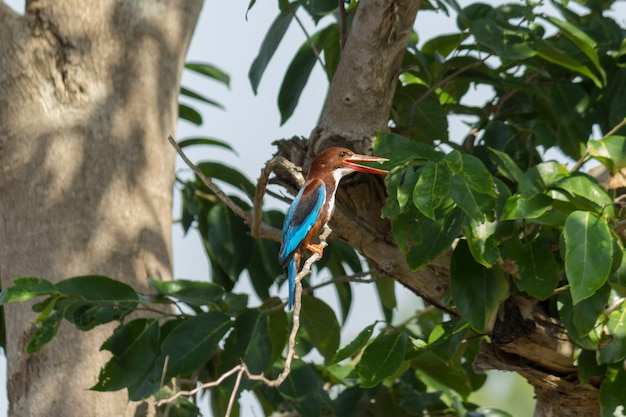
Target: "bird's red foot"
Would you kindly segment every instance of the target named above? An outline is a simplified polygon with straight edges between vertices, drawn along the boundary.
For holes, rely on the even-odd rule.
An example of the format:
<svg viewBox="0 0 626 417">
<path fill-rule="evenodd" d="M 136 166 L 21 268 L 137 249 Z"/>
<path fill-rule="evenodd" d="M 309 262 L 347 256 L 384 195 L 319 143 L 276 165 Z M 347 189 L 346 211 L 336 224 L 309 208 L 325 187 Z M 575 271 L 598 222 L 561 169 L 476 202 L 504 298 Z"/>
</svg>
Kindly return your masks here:
<svg viewBox="0 0 626 417">
<path fill-rule="evenodd" d="M 321 245 L 317 244 L 307 244 L 306 248 L 310 251 L 319 255 L 320 259 L 323 255 L 323 248 Z"/>
</svg>

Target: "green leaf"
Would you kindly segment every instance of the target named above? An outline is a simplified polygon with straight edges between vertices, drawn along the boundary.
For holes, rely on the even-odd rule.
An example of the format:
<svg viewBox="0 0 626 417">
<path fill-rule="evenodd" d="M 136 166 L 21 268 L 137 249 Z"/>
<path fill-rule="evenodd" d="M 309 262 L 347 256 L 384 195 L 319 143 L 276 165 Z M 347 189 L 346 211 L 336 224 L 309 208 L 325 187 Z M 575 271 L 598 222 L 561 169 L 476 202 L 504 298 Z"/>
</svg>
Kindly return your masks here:
<svg viewBox="0 0 626 417">
<path fill-rule="evenodd" d="M 229 75 L 220 69 L 215 66 L 209 64 L 203 63 L 186 63 L 184 67 L 189 70 L 208 77 L 217 81 L 223 84 L 228 87 L 230 87 L 230 79 Z"/>
<path fill-rule="evenodd" d="M 396 198 L 400 209 L 404 209 L 409 202 L 414 198 L 414 190 L 421 174 L 422 165 L 419 163 L 410 163 L 403 171 L 399 170 L 393 171 L 393 173 L 387 176 L 386 180 L 390 185 L 389 189 L 390 195 L 396 185 L 391 186 L 392 182 L 397 182 Z M 424 164 L 432 163 L 429 161 Z"/>
<path fill-rule="evenodd" d="M 337 9 L 337 2 L 333 0 L 299 0 L 299 1 L 311 16 L 317 24 L 317 22 L 321 17 L 332 12 Z"/>
<path fill-rule="evenodd" d="M 187 121 L 197 126 L 201 126 L 203 122 L 202 115 L 196 110 L 184 104 L 179 103 L 179 115 L 178 113 L 179 118 Z"/>
<path fill-rule="evenodd" d="M 418 209 L 426 216 L 435 221 L 435 210 L 441 206 L 448 198 L 450 187 L 450 172 L 446 165 L 442 163 L 437 163 L 429 161 L 420 168 L 418 180 L 413 191 L 413 202 Z"/>
<path fill-rule="evenodd" d="M 0 292 L 0 306 L 11 302 L 23 302 L 39 296 L 51 296 L 60 293 L 53 283 L 45 279 L 33 277 L 25 277 L 23 278 L 17 278 L 13 280 L 13 286 L 5 288 Z"/>
<path fill-rule="evenodd" d="M 457 151 L 453 151 L 446 155 L 444 159 L 450 169 L 453 176 L 458 176 L 468 183 L 468 187 L 477 192 L 485 194 L 493 197 L 497 197 L 496 188 L 495 189 L 493 178 L 481 160 L 474 156 L 467 154 L 463 154 Z"/>
<path fill-rule="evenodd" d="M 138 295 L 129 285 L 107 277 L 94 275 L 75 277 L 60 281 L 56 285 L 59 291 L 64 294 L 70 296 L 68 300 L 59 302 L 64 310 L 64 317 L 82 330 L 89 330 L 95 326 L 119 319 L 133 311 L 138 302 Z"/>
<path fill-rule="evenodd" d="M 214 146 L 223 148 L 231 151 L 237 155 L 237 153 L 232 146 L 225 142 L 217 139 L 205 137 L 195 137 L 191 138 L 187 138 L 178 142 L 179 148 L 183 149 L 190 146 L 196 146 L 200 145 L 207 146 Z"/>
<path fill-rule="evenodd" d="M 600 89 L 602 89 L 604 85 L 601 79 L 600 79 L 585 65 L 579 61 L 573 58 L 565 52 L 548 42 L 540 39 L 536 39 L 536 49 L 537 55 L 549 62 L 551 62 L 564 68 L 568 69 L 586 77 L 594 82 L 595 86 Z"/>
<path fill-rule="evenodd" d="M 588 350 L 582 349 L 581 350 L 577 360 L 578 378 L 580 384 L 587 384 L 591 378 L 604 377 L 607 369 L 607 365 L 598 365 L 596 358 L 596 352 Z"/>
<path fill-rule="evenodd" d="M 574 305 L 571 296 L 571 291 L 565 291 L 559 294 L 558 300 L 561 305 L 559 311 L 559 315 L 569 334 L 576 342 L 586 343 L 585 339 L 588 334 L 597 324 L 598 319 L 603 312 L 609 296 L 610 290 L 609 286 L 605 285 L 590 297 Z"/>
<path fill-rule="evenodd" d="M 469 377 L 464 368 L 457 368 L 448 366 L 432 352 L 427 351 L 411 361 L 412 367 L 425 374 L 436 382 L 428 385 L 448 387 L 456 392 L 463 398 L 467 398 L 468 395 L 475 390 Z"/>
<path fill-rule="evenodd" d="M 487 269 L 475 261 L 465 240 L 460 240 L 452 254 L 450 266 L 450 288 L 452 297 L 460 314 L 474 328 L 480 333 L 487 331 L 494 318 L 500 304 L 507 298 L 509 291 L 509 284 L 501 269 L 497 267 Z"/>
<path fill-rule="evenodd" d="M 233 325 L 228 316 L 216 311 L 211 311 L 183 321 L 170 332 L 161 343 L 161 353 L 156 363 L 162 369 L 166 364 L 165 375 L 166 379 L 195 371 L 203 365 L 213 355 L 218 343 Z"/>
<path fill-rule="evenodd" d="M 288 321 L 286 312 L 282 308 L 277 310 L 268 310 L 267 314 L 268 316 L 268 326 L 269 336 L 272 346 L 271 364 L 278 360 L 281 356 L 286 343 L 288 332 Z M 268 303 L 282 303 L 279 299 L 275 298 L 268 301 L 264 306 Z"/>
<path fill-rule="evenodd" d="M 498 249 L 498 241 L 495 235 L 498 224 L 496 221 L 491 222 L 484 219 L 478 221 L 471 219 L 464 226 L 462 230 L 474 259 L 486 267 L 493 265 L 500 257 L 500 253 Z"/>
<path fill-rule="evenodd" d="M 538 164 L 530 168 L 526 174 L 536 186 L 543 190 L 545 188 L 552 185 L 565 178 L 569 175 L 567 168 L 562 164 L 555 161 L 546 161 Z"/>
<path fill-rule="evenodd" d="M 275 261 L 276 255 L 279 251 L 280 247 L 278 243 L 269 240 L 255 239 L 253 243 L 253 249 L 250 258 L 250 262 L 247 268 L 251 282 L 257 295 L 263 300 L 270 297 L 269 288 L 274 284 L 276 277 L 280 276 L 283 272 L 281 266 Z"/>
<path fill-rule="evenodd" d="M 591 212 L 577 211 L 569 215 L 566 221 L 562 236 L 565 247 L 565 253 L 564 258 L 566 275 L 571 286 L 573 305 L 589 297 L 605 283 L 611 270 L 612 241 L 613 237 L 610 229 L 606 222 Z"/>
<path fill-rule="evenodd" d="M 522 171 L 509 155 L 505 153 L 492 148 L 489 148 L 491 159 L 497 167 L 499 172 L 508 179 L 517 183 L 518 185 L 518 192 L 525 197 L 529 197 L 539 192 L 540 191 Z"/>
<path fill-rule="evenodd" d="M 471 155 L 461 153 L 457 151 L 451 151 L 444 159 L 451 172 L 451 179 L 450 196 L 470 218 L 480 221 L 486 216 L 488 218 L 493 217 L 497 195 L 494 183 L 493 178 L 484 165 L 479 159 Z"/>
<path fill-rule="evenodd" d="M 437 54 L 446 58 L 451 53 L 469 36 L 469 32 L 464 32 L 460 33 L 456 33 L 441 35 L 432 38 L 425 42 L 421 49 L 422 54 L 435 56 Z"/>
<path fill-rule="evenodd" d="M 116 391 L 138 383 L 151 369 L 158 354 L 159 328 L 158 321 L 154 319 L 137 319 L 117 328 L 102 346 L 100 350 L 108 350 L 114 355 L 101 370 L 97 382 L 91 389 L 97 391 Z"/>
<path fill-rule="evenodd" d="M 368 396 L 368 390 L 361 389 L 359 386 L 350 386 L 340 392 L 334 402 L 334 416 L 351 417 L 355 417 L 364 415 L 372 398 Z"/>
<path fill-rule="evenodd" d="M 600 161 L 608 169 L 614 174 L 621 168 L 626 166 L 626 137 L 622 136 L 611 136 L 598 140 L 589 140 L 587 143 L 588 149 L 590 156 Z"/>
<path fill-rule="evenodd" d="M 612 336 L 612 340 L 600 350 L 598 357 L 600 363 L 615 363 L 623 361 L 626 357 L 626 303 L 622 303 L 620 310 L 613 311 L 609 314 L 607 326 L 609 334 Z"/>
<path fill-rule="evenodd" d="M 277 389 L 281 396 L 287 400 L 300 416 L 305 417 L 321 417 L 323 408 L 330 407 L 330 401 L 327 394 L 323 389 L 323 382 L 320 377 L 311 366 L 300 360 L 294 360 L 292 364 L 292 370 L 284 383 L 280 385 Z"/>
<path fill-rule="evenodd" d="M 40 302 L 33 305 L 32 310 L 41 314 L 34 320 L 33 324 L 38 324 L 42 323 L 57 306 L 57 303 L 63 299 L 63 295 L 55 295 L 47 298 Z"/>
<path fill-rule="evenodd" d="M 382 169 L 388 169 L 394 166 L 401 165 L 411 160 L 432 160 L 437 161 L 443 158 L 444 154 L 435 150 L 425 144 L 413 141 L 401 135 L 389 132 L 378 132 L 376 136 L 376 140 L 374 144 L 374 153 L 379 156 L 388 158 L 391 161 L 381 164 Z"/>
<path fill-rule="evenodd" d="M 354 273 L 362 272 L 361 264 L 357 254 L 353 248 L 340 240 L 332 240 L 324 251 L 324 257 L 316 265 L 316 269 L 321 270 L 325 268 L 335 277 L 349 275 L 346 269 L 346 265 L 350 266 Z M 334 286 L 337 294 L 341 313 L 342 324 L 347 319 L 352 302 L 352 290 L 349 282 L 337 282 Z"/>
<path fill-rule="evenodd" d="M 207 98 L 199 93 L 189 89 L 181 86 L 180 91 L 180 95 L 194 99 L 199 101 L 219 108 L 224 110 L 224 106 L 217 102 L 213 100 Z"/>
<path fill-rule="evenodd" d="M 211 282 L 205 282 L 179 279 L 171 281 L 162 281 L 149 279 L 149 283 L 161 294 L 172 298 L 176 300 L 193 306 L 212 305 L 216 305 L 224 296 L 224 289 L 220 286 Z"/>
<path fill-rule="evenodd" d="M 407 336 L 404 332 L 384 335 L 379 335 L 370 345 L 366 347 L 359 363 L 357 369 L 362 379 L 361 387 L 365 388 L 374 387 L 386 378 L 391 376 L 399 369 L 403 362 L 407 344 Z"/>
<path fill-rule="evenodd" d="M 276 51 L 293 19 L 296 10 L 298 6 L 297 1 L 292 4 L 292 10 L 280 12 L 268 30 L 261 44 L 259 51 L 252 64 L 248 73 L 248 76 L 255 96 L 258 92 L 258 87 L 268 64 Z"/>
<path fill-rule="evenodd" d="M 409 266 L 412 270 L 417 270 L 427 265 L 443 253 L 448 250 L 453 241 L 458 237 L 464 217 L 462 211 L 456 206 L 446 211 L 437 213 L 434 221 L 425 217 L 414 216 L 410 213 L 400 216 L 397 220 L 392 222 L 392 229 L 401 249 L 407 252 L 407 259 Z"/>
<path fill-rule="evenodd" d="M 550 297 L 557 286 L 560 279 L 560 267 L 549 247 L 538 241 L 532 241 L 523 245 L 516 239 L 511 239 L 505 245 L 503 251 L 503 257 L 507 260 L 512 261 L 517 267 L 517 274 L 513 280 L 519 289 L 540 300 L 544 300 Z"/>
<path fill-rule="evenodd" d="M 340 327 L 334 312 L 326 303 L 312 296 L 303 295 L 302 299 L 301 322 L 309 337 L 311 342 L 324 358 L 326 362 L 330 361 L 337 351 L 340 341 Z"/>
<path fill-rule="evenodd" d="M 597 214 L 606 214 L 610 217 L 616 219 L 616 214 L 613 205 L 613 201 L 602 186 L 599 185 L 596 179 L 586 174 L 580 173 L 575 173 L 555 184 L 555 189 L 567 191 L 580 199 L 572 201 L 580 207 L 588 207 L 595 210 Z"/>
<path fill-rule="evenodd" d="M 64 314 L 64 310 L 60 310 L 50 315 L 44 320 L 41 323 L 36 329 L 31 338 L 26 348 L 26 352 L 29 354 L 37 353 L 43 346 L 52 340 L 57 333 Z"/>
<path fill-rule="evenodd" d="M 449 137 L 448 130 L 448 112 L 441 104 L 439 98 L 435 95 L 429 95 L 423 98 L 427 91 L 426 87 L 421 85 L 411 84 L 397 89 L 394 101 L 396 108 L 396 112 L 400 114 L 400 124 L 409 130 L 411 139 L 421 142 L 430 143 L 434 140 L 448 141 Z M 412 120 L 407 118 L 412 115 Z M 415 106 L 417 100 L 419 104 Z"/>
<path fill-rule="evenodd" d="M 516 31 L 503 28 L 490 18 L 484 18 L 474 21 L 471 31 L 478 43 L 492 50 L 504 61 L 528 59 L 536 55 L 536 51 L 535 38 L 529 33 L 519 30 Z"/>
<path fill-rule="evenodd" d="M 247 310 L 240 314 L 235 321 L 234 329 L 227 338 L 223 349 L 220 353 L 220 364 L 219 369 L 223 372 L 227 371 L 241 362 L 245 362 L 252 374 L 260 374 L 265 372 L 269 366 L 272 352 L 272 344 L 269 338 L 268 316 L 256 310 Z"/>
<path fill-rule="evenodd" d="M 329 365 L 335 364 L 340 362 L 351 357 L 355 357 L 365 346 L 369 340 L 377 323 L 373 323 L 365 328 L 349 343 L 338 351 L 329 362 Z"/>
<path fill-rule="evenodd" d="M 383 277 L 375 282 L 376 287 L 377 291 L 381 304 L 384 309 L 392 310 L 397 307 L 397 301 L 395 291 L 395 280 L 387 276 L 383 276 Z"/>
<path fill-rule="evenodd" d="M 553 199 L 544 194 L 536 194 L 529 197 L 525 197 L 520 194 L 515 194 L 508 198 L 505 204 L 502 220 L 534 219 L 538 218 L 544 214 L 550 209 Z"/>
<path fill-rule="evenodd" d="M 619 265 L 612 274 L 609 278 L 609 282 L 611 286 L 616 292 L 619 296 L 626 297 L 626 253 L 622 252 L 621 260 Z M 615 254 L 613 255 L 620 256 Z"/>
<path fill-rule="evenodd" d="M 236 282 L 240 274 L 247 266 L 250 260 L 243 254 L 249 254 L 252 250 L 253 241 L 248 234 L 249 229 L 242 219 L 237 216 L 227 207 L 223 205 L 216 205 L 210 209 L 206 219 L 206 229 L 201 229 L 200 231 L 204 239 L 206 249 L 213 262 L 220 266 L 221 270 L 231 282 Z"/>
<path fill-rule="evenodd" d="M 464 350 L 461 345 L 466 342 L 466 337 L 471 330 L 468 323 L 462 320 L 455 319 L 440 324 L 433 329 L 428 338 L 428 344 L 431 352 L 448 365 L 459 369 L 463 355 Z"/>
<path fill-rule="evenodd" d="M 226 314 L 231 315 L 236 315 L 248 307 L 248 294 L 243 294 L 226 291 L 224 298 L 220 304 L 220 310 Z"/>
<path fill-rule="evenodd" d="M 197 164 L 198 167 L 206 177 L 222 181 L 244 191 L 249 195 L 254 195 L 256 190 L 255 185 L 238 169 L 216 162 L 203 161 Z"/>
<path fill-rule="evenodd" d="M 341 36 L 337 25 L 335 24 L 329 26 L 321 43 L 320 48 L 323 52 L 324 56 L 324 66 L 328 81 L 331 82 L 333 78 L 341 58 Z"/>
<path fill-rule="evenodd" d="M 623 366 L 617 366 L 614 368 L 610 368 L 607 373 L 601 384 L 599 393 L 601 413 L 601 417 L 613 417 L 617 415 L 615 413 L 618 407 L 624 406 L 624 400 L 626 397 L 626 370 L 624 370 Z"/>
<path fill-rule="evenodd" d="M 560 29 L 560 33 L 564 35 L 580 49 L 594 65 L 596 69 L 602 78 L 603 85 L 606 84 L 606 74 L 599 60 L 597 52 L 597 43 L 585 32 L 569 22 L 561 20 L 551 16 L 545 16 L 545 19 L 553 24 Z"/>
<path fill-rule="evenodd" d="M 302 92 L 307 83 L 314 66 L 317 61 L 317 55 L 310 44 L 319 45 L 320 37 L 321 32 L 318 32 L 304 42 L 287 69 L 280 88 L 278 100 L 278 105 L 281 115 L 281 119 L 280 124 L 283 125 L 292 115 L 296 107 Z"/>
</svg>

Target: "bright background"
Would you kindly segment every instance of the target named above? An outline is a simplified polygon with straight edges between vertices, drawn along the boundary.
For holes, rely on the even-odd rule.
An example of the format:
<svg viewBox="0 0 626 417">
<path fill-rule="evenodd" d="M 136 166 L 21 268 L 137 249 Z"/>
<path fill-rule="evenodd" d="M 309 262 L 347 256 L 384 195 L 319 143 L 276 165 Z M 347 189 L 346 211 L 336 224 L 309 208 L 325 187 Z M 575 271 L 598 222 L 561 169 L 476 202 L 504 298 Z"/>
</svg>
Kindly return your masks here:
<svg viewBox="0 0 626 417">
<path fill-rule="evenodd" d="M 274 151 L 271 141 L 296 135 L 308 137 L 320 114 L 328 86 L 325 74 L 319 66 L 315 68 L 293 116 L 281 127 L 277 103 L 277 97 L 284 73 L 291 59 L 306 38 L 294 21 L 267 69 L 256 96 L 252 92 L 247 73 L 267 30 L 277 13 L 277 0 L 259 0 L 245 18 L 249 0 L 210 1 L 206 0 L 187 58 L 187 62 L 206 62 L 217 66 L 229 74 L 231 78 L 230 90 L 218 83 L 185 71 L 181 84 L 225 105 L 226 111 L 184 99 L 203 114 L 204 124 L 200 129 L 185 122 L 179 122 L 177 136 L 181 139 L 192 136 L 209 136 L 226 141 L 234 147 L 238 155 L 213 147 L 191 147 L 187 153 L 193 161 L 216 160 L 240 169 L 255 183 L 265 162 L 271 158 Z M 531 416 L 534 404 L 531 387 L 517 374 L 491 372 L 486 385 L 469 399 L 477 403 L 502 409 L 518 417 Z M 179 224 L 173 223 L 174 277 L 206 281 L 210 275 L 209 265 L 198 235 L 192 230 L 185 237 Z M 353 284 L 353 307 L 344 328 L 343 346 L 363 328 L 383 316 L 378 305 L 372 284 Z M 455 19 L 446 17 L 443 13 L 419 12 L 415 27 L 422 41 L 438 34 L 455 31 Z M 396 322 L 400 322 L 414 313 L 422 302 L 415 296 L 397 285 L 397 293 L 399 308 L 395 315 Z M 0 415 L 6 412 L 6 362 L 0 359 Z M 262 416 L 262 412 L 253 397 L 246 395 L 242 407 L 242 415 Z M 450 138 L 462 139 L 468 131 L 459 118 L 454 118 L 450 125 Z M 334 290 L 326 287 L 315 294 L 337 309 Z M 623 23 L 626 18 L 626 2 L 619 2 L 618 9 L 614 14 Z M 253 293 L 247 279 L 242 279 L 236 288 L 237 292 Z M 476 103 L 482 103 L 490 90 L 478 88 L 476 92 Z M 178 168 L 180 177 L 191 178 L 189 171 L 179 159 Z M 23 11 L 24 1 L 8 0 L 7 3 L 17 11 Z M 303 22 L 310 34 L 316 31 L 315 25 L 302 14 Z M 174 219 L 180 215 L 180 196 L 175 192 Z M 267 198 L 266 206 L 284 209 L 284 204 Z M 274 293 L 286 297 L 286 288 L 273 287 Z M 204 398 L 201 405 L 205 417 L 211 416 Z M 321 20 L 317 29 L 325 27 L 329 21 Z M 485 1 L 496 6 L 504 1 Z M 550 154 L 562 161 L 562 157 L 557 154 Z M 469 4 L 470 0 L 462 0 L 460 4 Z M 316 282 L 324 277 L 311 277 Z"/>
</svg>

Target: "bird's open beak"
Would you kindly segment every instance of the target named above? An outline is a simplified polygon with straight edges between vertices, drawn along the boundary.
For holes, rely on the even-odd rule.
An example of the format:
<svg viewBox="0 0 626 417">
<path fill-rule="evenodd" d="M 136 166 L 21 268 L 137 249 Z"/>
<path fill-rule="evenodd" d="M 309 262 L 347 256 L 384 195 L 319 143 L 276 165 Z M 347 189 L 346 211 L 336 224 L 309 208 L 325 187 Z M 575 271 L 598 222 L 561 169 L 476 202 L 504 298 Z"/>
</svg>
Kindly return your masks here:
<svg viewBox="0 0 626 417">
<path fill-rule="evenodd" d="M 387 174 L 388 171 L 380 169 L 373 168 L 356 164 L 356 162 L 383 162 L 389 160 L 386 158 L 371 156 L 356 154 L 354 154 L 344 160 L 346 164 L 356 171 L 367 173 L 376 174 Z"/>
</svg>

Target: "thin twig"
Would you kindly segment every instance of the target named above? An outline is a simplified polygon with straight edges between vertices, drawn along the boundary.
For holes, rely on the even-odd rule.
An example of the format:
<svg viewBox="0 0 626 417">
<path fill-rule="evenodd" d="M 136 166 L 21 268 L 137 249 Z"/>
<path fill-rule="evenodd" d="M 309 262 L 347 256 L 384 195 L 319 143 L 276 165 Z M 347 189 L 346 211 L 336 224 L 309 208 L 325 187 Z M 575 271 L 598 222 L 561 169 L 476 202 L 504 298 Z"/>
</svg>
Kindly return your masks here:
<svg viewBox="0 0 626 417">
<path fill-rule="evenodd" d="M 212 388 L 218 386 L 226 379 L 232 375 L 240 371 L 243 365 L 238 365 L 227 371 L 214 381 L 204 383 L 191 390 L 181 390 L 177 392 L 173 395 L 167 398 L 157 401 L 156 406 L 160 406 L 164 404 L 170 403 L 180 397 L 189 397 L 194 395 L 200 391 L 206 389 Z"/>
<path fill-rule="evenodd" d="M 626 116 L 624 119 L 613 128 L 606 134 L 605 134 L 603 138 L 606 138 L 613 135 L 614 134 L 619 130 L 626 125 Z"/>
<path fill-rule="evenodd" d="M 590 154 L 587 149 L 584 154 L 583 154 L 569 172 L 575 172 L 579 170 L 587 161 Z M 623 120 L 614 127 L 606 134 L 604 135 L 602 139 L 606 139 L 608 137 L 613 135 L 619 130 L 626 125 L 626 116 Z"/>
<path fill-rule="evenodd" d="M 233 390 L 230 397 L 225 415 L 225 417 L 230 417 L 233 406 L 235 401 L 236 395 L 239 390 L 240 385 L 243 374 L 245 373 L 247 368 L 246 369 L 245 366 L 238 372 L 237 376 Z"/>
<path fill-rule="evenodd" d="M 370 283 L 378 281 L 381 277 L 362 278 L 371 275 L 371 272 L 367 271 L 366 272 L 356 273 L 357 274 L 336 277 L 307 288 L 303 290 L 306 294 L 314 291 L 325 286 L 345 282 Z"/>
<path fill-rule="evenodd" d="M 262 235 L 261 228 L 263 224 L 262 219 L 262 205 L 264 196 L 267 192 L 266 188 L 269 181 L 270 174 L 279 166 L 283 167 L 294 164 L 282 157 L 278 156 L 268 161 L 265 166 L 261 171 L 261 174 L 257 182 L 255 194 L 253 201 L 253 214 L 251 226 L 251 231 L 253 238 Z"/>
<path fill-rule="evenodd" d="M 293 201 L 293 197 L 287 197 L 284 195 L 278 193 L 271 190 L 266 190 L 265 193 L 270 196 L 276 199 L 285 203 L 289 204 Z"/>
<path fill-rule="evenodd" d="M 241 207 L 240 207 L 218 187 L 214 184 L 210 178 L 206 177 L 198 167 L 190 161 L 176 142 L 174 138 L 171 135 L 167 138 L 177 151 L 183 160 L 194 172 L 209 189 L 214 193 L 237 215 L 243 219 L 247 219 L 247 215 Z"/>
<path fill-rule="evenodd" d="M 605 312 L 607 313 L 605 314 L 609 314 L 618 309 L 626 300 L 626 298 L 625 297 L 621 297 L 608 307 Z"/>
<path fill-rule="evenodd" d="M 308 32 L 300 19 L 296 13 L 291 5 L 289 5 L 289 9 L 298 24 L 305 35 L 310 46 L 313 52 L 313 53 L 317 60 L 322 66 L 325 70 L 325 64 L 322 59 L 320 54 L 312 38 Z"/>
<path fill-rule="evenodd" d="M 216 185 L 213 182 L 210 178 L 206 177 L 198 167 L 190 161 L 172 136 L 169 134 L 168 139 L 169 141 L 186 164 L 211 191 L 239 217 L 242 218 L 247 225 L 251 226 L 253 223 L 252 213 L 245 211 L 240 207 Z M 280 242 L 281 238 L 281 231 L 262 222 L 261 222 L 257 228 L 257 233 L 252 236 L 256 238 L 264 238 Z"/>
<path fill-rule="evenodd" d="M 259 381 L 269 387 L 276 387 L 282 384 L 290 374 L 292 362 L 295 357 L 296 341 L 300 323 L 302 288 L 301 280 L 311 272 L 312 265 L 320 259 L 319 253 L 314 253 L 305 263 L 302 269 L 297 275 L 295 279 L 295 291 L 294 310 L 292 318 L 292 326 L 288 341 L 288 349 L 284 367 L 280 374 L 274 379 L 269 379 L 263 374 L 252 374 L 245 363 L 238 364 L 223 374 L 214 381 L 206 382 L 191 390 L 182 390 L 167 398 L 159 400 L 156 404 L 158 406 L 170 403 L 182 396 L 188 397 L 194 395 L 202 390 L 213 388 L 219 385 L 227 378 L 237 373 L 238 374 L 234 389 L 229 400 L 229 407 L 227 411 L 226 417 L 230 415 L 231 404 L 233 403 L 242 377 L 244 373 L 248 380 Z M 323 232 L 320 236 L 320 245 L 323 250 L 327 245 L 326 239 L 332 230 L 326 225 Z"/>
</svg>

